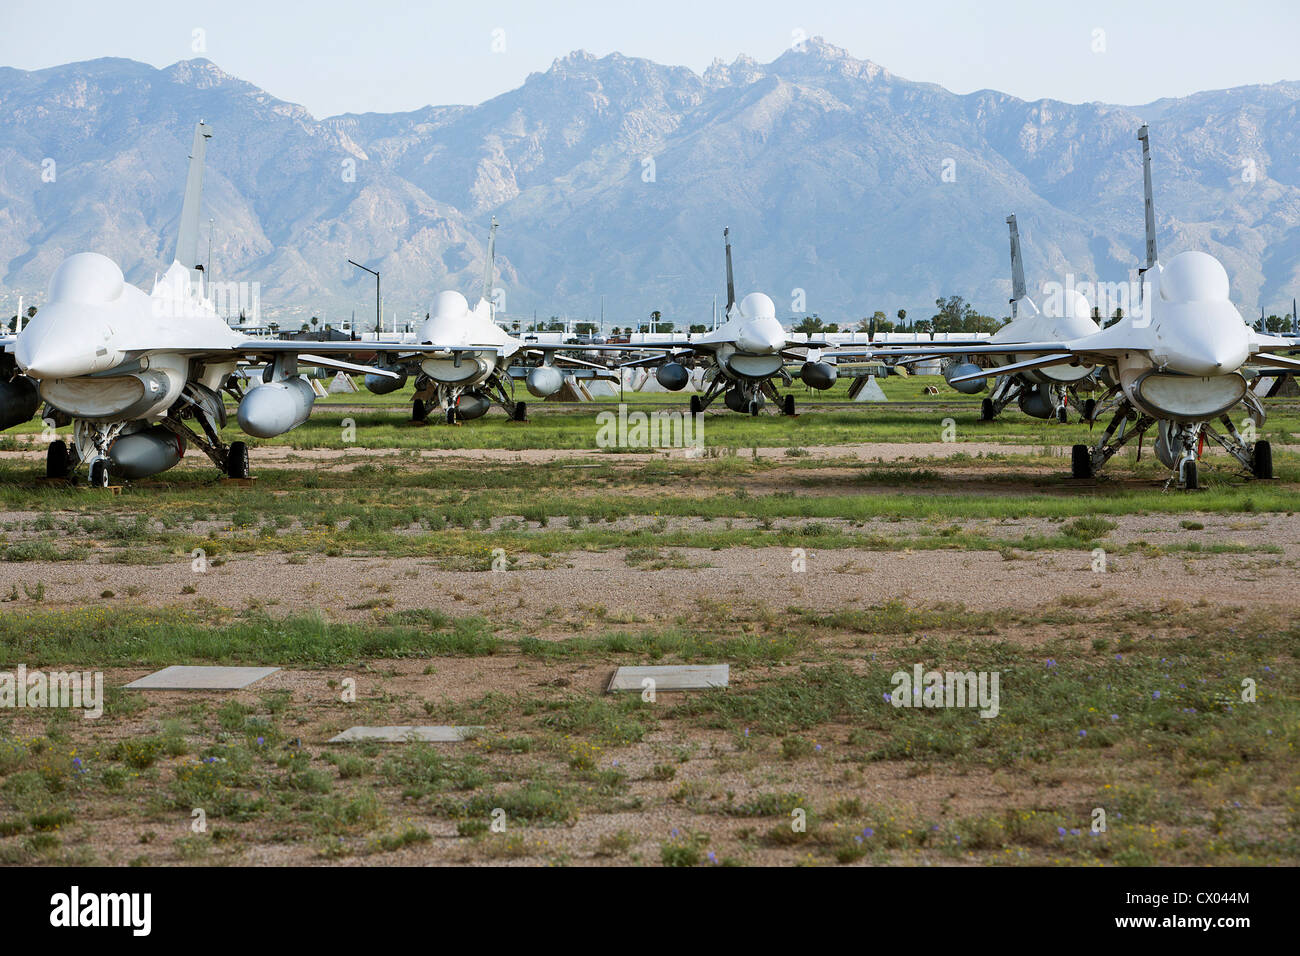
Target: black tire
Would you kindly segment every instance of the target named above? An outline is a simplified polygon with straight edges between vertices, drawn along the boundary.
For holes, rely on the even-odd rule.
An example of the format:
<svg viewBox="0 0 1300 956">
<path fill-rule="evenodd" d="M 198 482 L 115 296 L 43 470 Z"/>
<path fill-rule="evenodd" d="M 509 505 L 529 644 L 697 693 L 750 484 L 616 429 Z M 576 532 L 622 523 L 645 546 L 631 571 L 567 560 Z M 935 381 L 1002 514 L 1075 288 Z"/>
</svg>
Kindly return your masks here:
<svg viewBox="0 0 1300 956">
<path fill-rule="evenodd" d="M 527 403 L 524 401 L 519 401 L 515 403 L 511 419 L 517 422 L 522 422 L 526 420 L 527 410 Z"/>
<path fill-rule="evenodd" d="M 1083 420 L 1086 422 L 1092 422 L 1095 416 L 1096 408 L 1096 399 L 1088 398 L 1083 404 Z"/>
<path fill-rule="evenodd" d="M 100 488 L 107 488 L 109 485 L 109 478 L 108 459 L 100 457 L 91 461 L 89 472 L 89 483 L 91 487 Z"/>
<path fill-rule="evenodd" d="M 689 409 L 692 416 L 697 416 L 703 413 L 703 403 L 699 395 L 694 395 L 690 397 Z"/>
<path fill-rule="evenodd" d="M 1190 491 L 1199 489 L 1198 463 L 1194 460 L 1189 460 L 1183 467 L 1182 476 L 1184 489 Z"/>
<path fill-rule="evenodd" d="M 1094 477 L 1090 447 L 1083 444 L 1074 444 L 1072 448 L 1072 477 L 1076 479 L 1090 479 Z"/>
<path fill-rule="evenodd" d="M 995 418 L 995 412 L 994 405 L 991 399 L 985 397 L 981 404 L 981 420 L 986 422 L 991 421 Z"/>
<path fill-rule="evenodd" d="M 1066 424 L 1068 421 L 1068 411 L 1066 406 L 1062 405 L 1057 408 L 1056 413 L 1056 418 L 1059 424 Z"/>
<path fill-rule="evenodd" d="M 1255 441 L 1252 457 L 1252 473 L 1255 478 L 1268 480 L 1274 477 L 1271 449 L 1271 443 L 1266 440 Z"/>
<path fill-rule="evenodd" d="M 446 414 L 446 420 L 447 424 L 454 425 L 457 421 L 457 412 L 456 407 L 453 405 L 448 407 Z"/>
<path fill-rule="evenodd" d="M 51 441 L 47 449 L 46 477 L 52 479 L 68 479 L 70 472 L 70 457 L 67 444 L 61 440 Z"/>
<path fill-rule="evenodd" d="M 427 420 L 428 410 L 423 400 L 417 398 L 412 401 L 412 422 L 423 422 Z"/>
<path fill-rule="evenodd" d="M 225 460 L 225 471 L 227 476 L 231 478 L 244 479 L 250 477 L 248 448 L 246 443 L 241 441 L 234 441 L 228 447 Z"/>
<path fill-rule="evenodd" d="M 756 417 L 759 415 L 761 406 L 757 400 L 754 400 L 749 403 L 749 411 L 752 417 Z"/>
<path fill-rule="evenodd" d="M 788 394 L 783 398 L 782 414 L 789 417 L 794 417 L 796 413 L 795 410 L 795 399 L 793 394 Z"/>
</svg>

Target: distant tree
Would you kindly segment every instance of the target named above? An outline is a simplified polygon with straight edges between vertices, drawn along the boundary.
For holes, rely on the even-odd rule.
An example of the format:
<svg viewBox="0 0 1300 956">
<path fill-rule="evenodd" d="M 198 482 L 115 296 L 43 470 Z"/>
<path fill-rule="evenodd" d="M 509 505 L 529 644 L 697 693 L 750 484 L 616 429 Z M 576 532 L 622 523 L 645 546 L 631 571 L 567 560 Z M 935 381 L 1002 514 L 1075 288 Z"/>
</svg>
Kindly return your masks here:
<svg viewBox="0 0 1300 956">
<path fill-rule="evenodd" d="M 319 325 L 319 317 L 314 316 L 310 318 L 310 323 L 313 328 Z"/>
<path fill-rule="evenodd" d="M 26 311 L 27 318 L 30 320 L 36 316 L 38 310 L 36 306 L 33 305 L 28 307 Z"/>
<path fill-rule="evenodd" d="M 555 332 L 564 330 L 564 323 L 557 318 L 553 318 L 550 322 L 547 323 L 545 330 Z"/>
<path fill-rule="evenodd" d="M 595 332 L 596 328 L 595 324 L 590 322 L 581 322 L 576 324 L 575 328 L 576 334 L 591 334 Z"/>
<path fill-rule="evenodd" d="M 825 326 L 820 317 L 814 314 L 807 316 L 797 324 L 793 326 L 792 331 L 811 334 L 819 333 L 825 331 Z"/>
<path fill-rule="evenodd" d="M 870 317 L 864 318 L 860 321 L 857 327 L 858 331 L 872 332 L 889 332 L 894 331 L 896 327 L 894 322 L 888 319 L 883 311 L 877 310 Z"/>
<path fill-rule="evenodd" d="M 900 308 L 896 313 L 900 329 L 906 321 L 907 314 L 905 309 Z"/>
<path fill-rule="evenodd" d="M 936 332 L 946 332 L 986 333 L 995 331 L 1003 324 L 1001 320 L 980 314 L 960 296 L 955 295 L 935 300 L 937 312 L 930 321 L 932 330 Z"/>
<path fill-rule="evenodd" d="M 707 331 L 706 326 L 702 324 L 693 324 L 689 326 L 689 333 L 703 333 Z"/>
<path fill-rule="evenodd" d="M 1121 321 L 1124 317 L 1124 313 L 1122 308 L 1118 307 L 1115 310 L 1114 315 L 1106 321 L 1103 327 L 1107 328 Z"/>
<path fill-rule="evenodd" d="M 1289 324 L 1289 317 L 1283 317 L 1274 314 L 1268 316 L 1265 322 L 1265 330 L 1270 333 L 1277 333 L 1287 331 Z"/>
<path fill-rule="evenodd" d="M 8 330 L 11 332 L 16 332 L 18 324 L 18 315 L 16 314 L 11 317 L 8 323 Z"/>
<path fill-rule="evenodd" d="M 674 331 L 675 327 L 675 323 L 671 321 L 666 322 L 658 322 L 656 327 L 659 332 L 670 333 Z"/>
</svg>

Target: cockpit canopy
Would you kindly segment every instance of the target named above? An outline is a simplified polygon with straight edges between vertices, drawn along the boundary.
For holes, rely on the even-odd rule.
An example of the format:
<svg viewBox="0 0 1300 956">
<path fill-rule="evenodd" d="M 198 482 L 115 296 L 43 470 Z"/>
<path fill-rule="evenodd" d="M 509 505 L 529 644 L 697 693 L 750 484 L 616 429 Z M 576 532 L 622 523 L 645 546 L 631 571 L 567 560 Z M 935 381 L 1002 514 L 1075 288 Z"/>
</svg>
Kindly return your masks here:
<svg viewBox="0 0 1300 956">
<path fill-rule="evenodd" d="M 1205 253 L 1197 251 L 1188 251 L 1179 254 L 1163 267 L 1159 280 L 1159 293 L 1162 300 L 1169 303 L 1223 302 L 1229 299 L 1229 280 L 1225 269 L 1217 259 Z"/>
<path fill-rule="evenodd" d="M 48 286 L 48 301 L 93 304 L 108 304 L 120 298 L 125 285 L 123 273 L 116 263 L 104 256 L 96 253 L 78 253 L 64 260 L 54 271 Z"/>
</svg>

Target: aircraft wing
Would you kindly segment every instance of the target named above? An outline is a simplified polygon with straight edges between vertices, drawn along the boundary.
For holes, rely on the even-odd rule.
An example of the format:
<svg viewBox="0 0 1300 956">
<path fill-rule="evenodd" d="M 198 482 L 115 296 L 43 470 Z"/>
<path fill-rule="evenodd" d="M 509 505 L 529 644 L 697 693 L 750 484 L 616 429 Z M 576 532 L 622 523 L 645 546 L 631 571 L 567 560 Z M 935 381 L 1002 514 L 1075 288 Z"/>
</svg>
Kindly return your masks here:
<svg viewBox="0 0 1300 956">
<path fill-rule="evenodd" d="M 1253 343 L 1255 347 L 1255 352 L 1271 353 L 1300 350 L 1300 338 L 1293 336 L 1282 336 L 1256 332 L 1253 336 Z"/>
<path fill-rule="evenodd" d="M 570 355 L 556 354 L 552 359 L 557 363 L 566 363 L 588 368 L 598 369 L 608 371 L 608 366 Z M 553 348 L 537 348 L 530 346 L 520 350 L 533 354 L 544 354 L 548 351 L 557 351 Z M 576 347 L 568 346 L 577 350 L 587 350 Z"/>
<path fill-rule="evenodd" d="M 264 360 L 280 355 L 292 355 L 301 364 L 338 370 L 354 374 L 370 374 L 398 379 L 400 374 L 347 359 L 351 358 L 370 359 L 378 353 L 392 354 L 399 359 L 439 354 L 456 354 L 465 352 L 502 351 L 500 344 L 460 347 L 453 349 L 441 348 L 426 344 L 396 342 L 339 340 L 329 341 L 248 339 L 231 346 L 193 350 L 193 354 L 210 359 L 238 359 L 247 361 Z"/>
<path fill-rule="evenodd" d="M 1076 361 L 1075 354 L 1068 352 L 1058 352 L 1044 355 L 1008 365 L 991 368 L 981 368 L 977 373 L 955 376 L 947 381 L 951 384 L 960 384 L 968 381 L 983 380 L 991 376 L 1014 374 L 1054 365 L 1064 364 Z"/>
</svg>

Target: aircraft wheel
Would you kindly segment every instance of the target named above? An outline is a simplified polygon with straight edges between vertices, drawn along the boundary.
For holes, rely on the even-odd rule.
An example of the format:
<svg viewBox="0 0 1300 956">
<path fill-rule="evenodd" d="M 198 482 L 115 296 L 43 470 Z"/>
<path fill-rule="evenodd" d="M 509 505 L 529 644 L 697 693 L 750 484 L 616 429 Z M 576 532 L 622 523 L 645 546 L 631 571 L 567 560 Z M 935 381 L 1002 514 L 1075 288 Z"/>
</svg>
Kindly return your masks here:
<svg viewBox="0 0 1300 956">
<path fill-rule="evenodd" d="M 53 479 L 68 479 L 70 471 L 70 458 L 67 444 L 60 440 L 51 441 L 47 449 L 46 477 Z"/>
<path fill-rule="evenodd" d="M 241 441 L 234 441 L 228 447 L 225 460 L 225 471 L 228 477 L 243 479 L 248 478 L 250 473 L 248 448 L 246 443 Z"/>
<path fill-rule="evenodd" d="M 1270 442 L 1263 440 L 1255 441 L 1252 457 L 1252 475 L 1258 479 L 1270 479 L 1274 477 Z"/>
<path fill-rule="evenodd" d="M 1065 405 L 1057 407 L 1056 414 L 1056 418 L 1059 424 L 1066 424 L 1068 421 L 1068 411 Z"/>
<path fill-rule="evenodd" d="M 1072 448 L 1072 477 L 1076 479 L 1089 479 L 1094 477 L 1091 453 L 1089 446 L 1082 444 L 1074 444 Z"/>
<path fill-rule="evenodd" d="M 1189 459 L 1182 465 L 1182 477 L 1185 490 L 1197 490 L 1199 487 L 1198 464 L 1195 460 Z"/>
<path fill-rule="evenodd" d="M 423 422 L 427 420 L 428 412 L 427 408 L 423 400 L 419 399 L 414 399 L 412 403 L 412 421 L 417 422 Z"/>
<path fill-rule="evenodd" d="M 1089 398 L 1084 401 L 1083 408 L 1083 420 L 1090 423 L 1094 418 L 1096 410 L 1096 399 Z"/>
<path fill-rule="evenodd" d="M 512 418 L 513 421 L 521 422 L 526 420 L 527 407 L 527 403 L 523 401 L 515 402 Z"/>
<path fill-rule="evenodd" d="M 991 399 L 985 397 L 981 404 L 981 421 L 992 421 L 995 417 L 995 412 L 994 405 Z"/>
<path fill-rule="evenodd" d="M 109 472 L 107 459 L 100 457 L 92 460 L 90 464 L 89 475 L 89 483 L 92 487 L 101 488 L 107 488 L 109 485 Z"/>
<path fill-rule="evenodd" d="M 452 425 L 456 424 L 457 418 L 455 405 L 448 407 L 446 414 L 446 420 L 447 424 Z"/>
<path fill-rule="evenodd" d="M 782 411 L 783 415 L 791 417 L 795 416 L 795 399 L 793 394 L 788 394 L 784 397 Z"/>
<path fill-rule="evenodd" d="M 749 403 L 749 411 L 751 415 L 755 417 L 759 415 L 761 407 L 757 400 L 754 400 Z"/>
<path fill-rule="evenodd" d="M 697 394 L 690 397 L 689 407 L 691 416 L 697 416 L 701 414 L 703 410 L 703 406 L 701 398 Z"/>
</svg>

